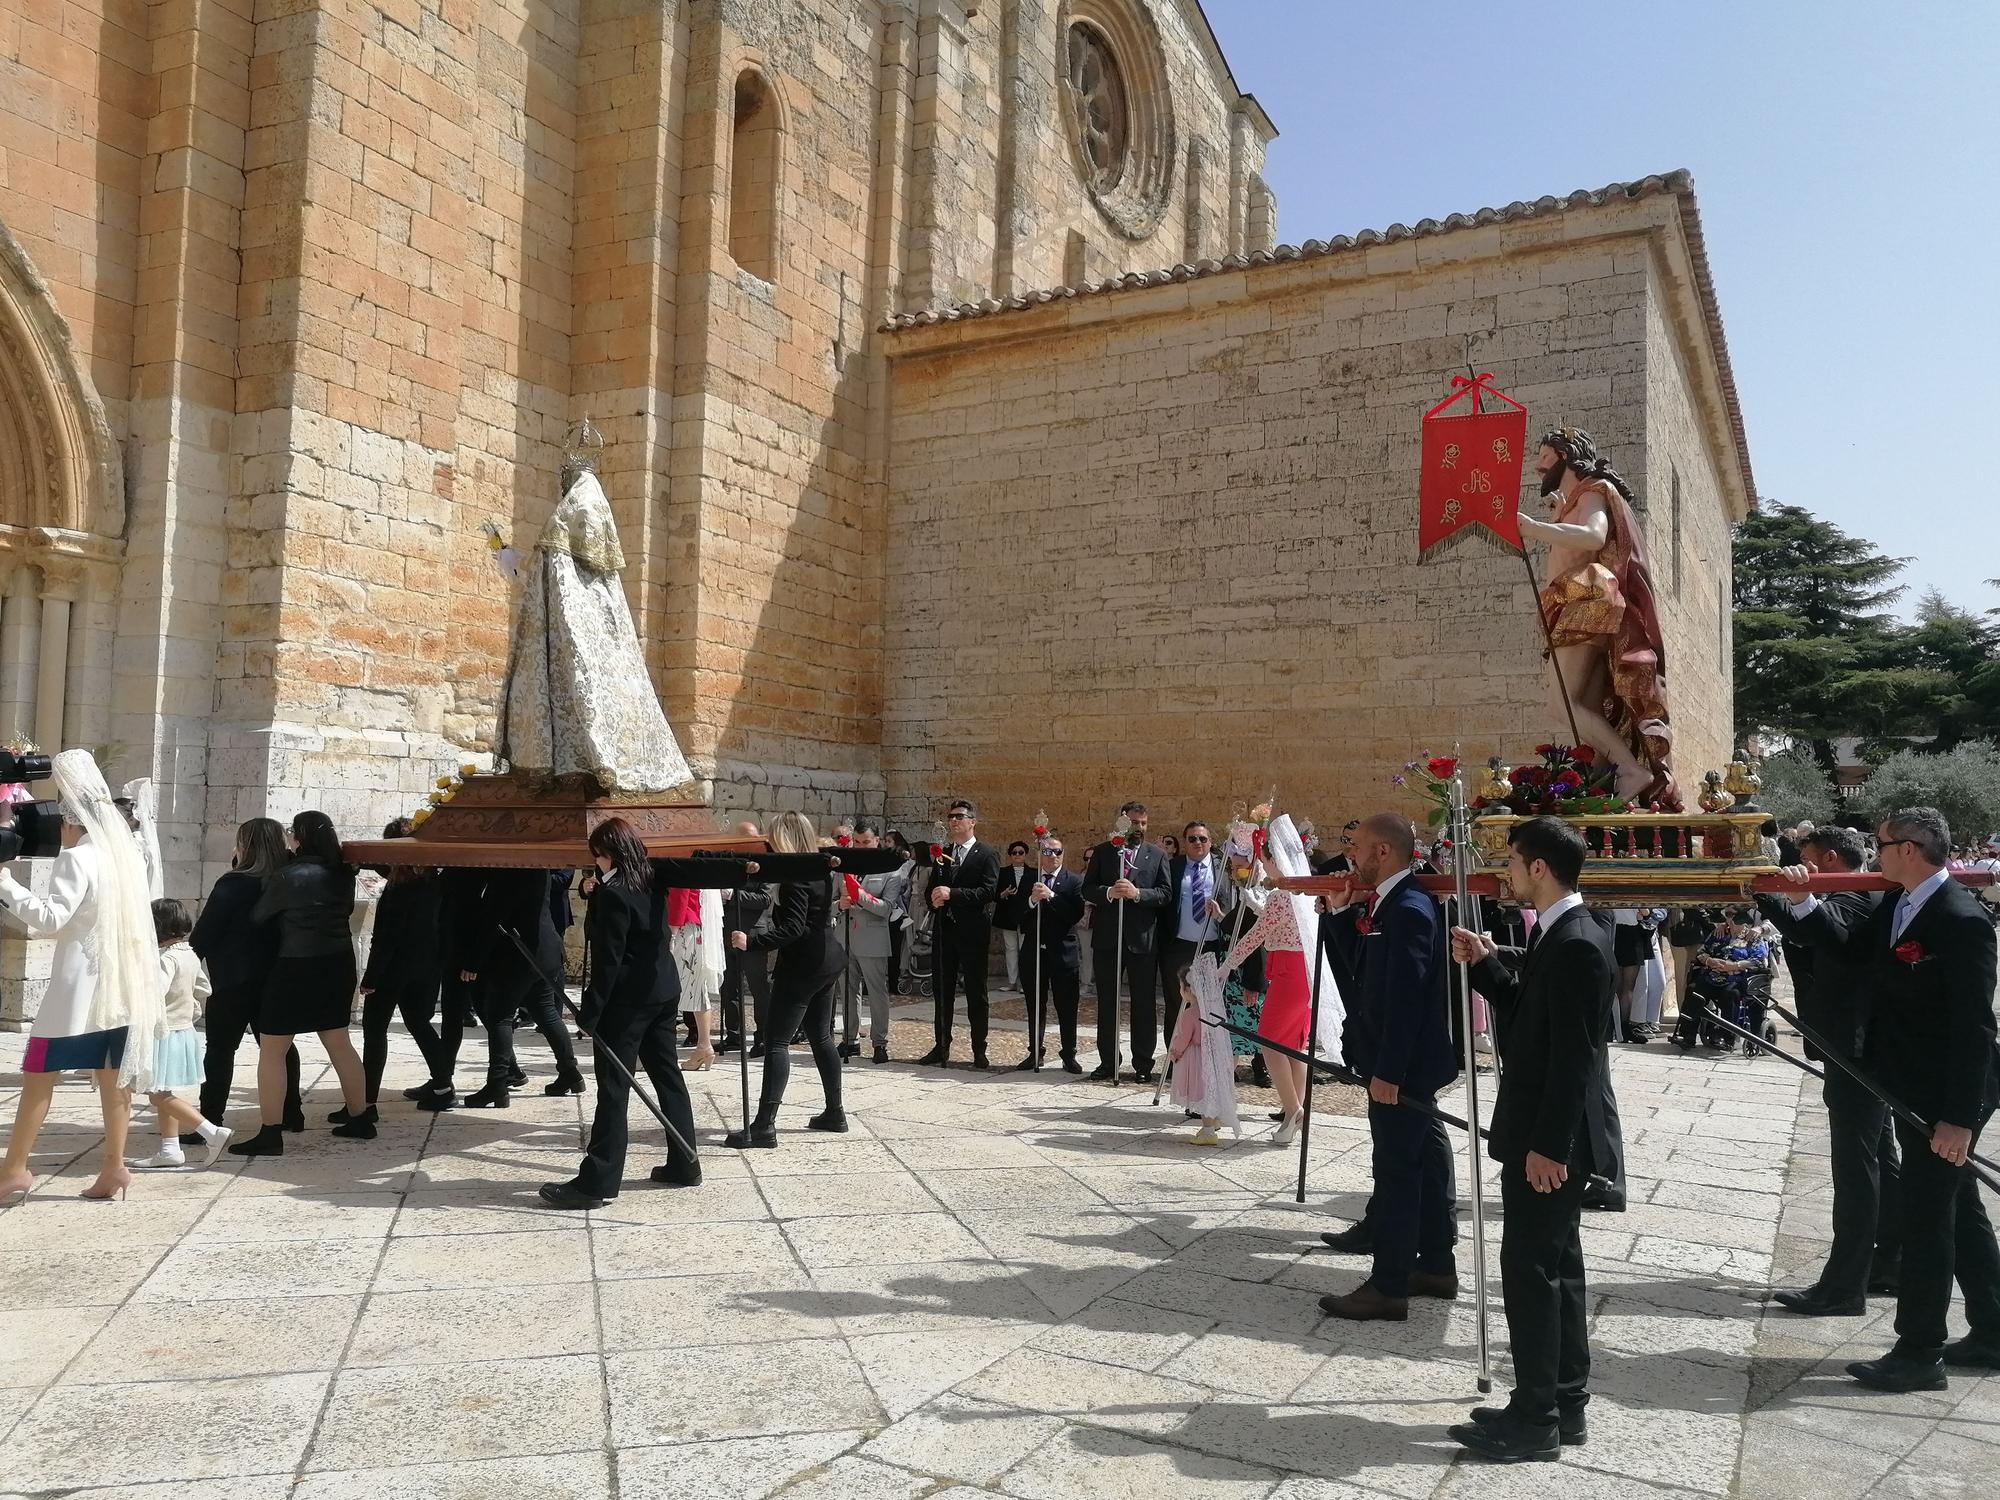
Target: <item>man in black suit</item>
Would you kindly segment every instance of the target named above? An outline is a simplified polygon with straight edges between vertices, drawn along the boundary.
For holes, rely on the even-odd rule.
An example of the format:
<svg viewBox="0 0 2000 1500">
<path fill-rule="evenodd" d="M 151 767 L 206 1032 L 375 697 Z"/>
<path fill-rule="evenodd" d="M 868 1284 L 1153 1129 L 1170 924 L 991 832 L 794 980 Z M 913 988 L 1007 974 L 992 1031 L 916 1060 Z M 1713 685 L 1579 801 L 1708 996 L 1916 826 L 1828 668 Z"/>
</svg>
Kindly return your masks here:
<svg viewBox="0 0 2000 1500">
<path fill-rule="evenodd" d="M 1911 808 L 1892 813 L 1877 829 L 1880 872 L 1898 886 L 1844 942 L 1815 949 L 1819 962 L 1836 949 L 1868 965 L 1875 1002 L 1867 1036 L 1867 1059 L 1879 1084 L 1932 1127 L 1927 1134 L 1898 1119 L 1904 1234 L 1894 1349 L 1881 1359 L 1851 1363 L 1847 1371 L 1865 1385 L 1894 1392 L 1945 1389 L 1947 1365 L 1982 1370 L 2000 1369 L 2000 1248 L 1966 1159 L 1996 1102 L 1995 1023 L 1996 944 L 1994 931 L 1978 901 L 1944 868 L 1951 846 L 1949 824 L 1935 808 Z M 1954 1274 L 1964 1294 L 1970 1335 L 1947 1346 L 1947 1321 Z M 1813 917 L 1819 902 L 1810 895 L 1793 906 L 1800 918 Z"/>
<path fill-rule="evenodd" d="M 1133 1075 L 1139 1082 L 1152 1082 L 1156 1039 L 1154 999 L 1160 910 L 1170 901 L 1167 864 L 1161 848 L 1144 842 L 1148 816 L 1145 805 L 1132 800 L 1119 809 L 1130 825 L 1121 848 L 1108 840 L 1093 848 L 1083 877 L 1084 899 L 1096 909 L 1092 922 L 1093 969 L 1098 1009 L 1099 1067 L 1090 1075 L 1098 1081 L 1111 1080 L 1118 1051 L 1118 992 L 1121 967 L 1130 994 Z M 1118 950 L 1120 903 L 1124 904 L 1122 956 Z"/>
<path fill-rule="evenodd" d="M 1828 1121 L 1833 1192 L 1833 1241 L 1828 1257 L 1812 1287 L 1775 1293 L 1777 1304 L 1805 1316 L 1862 1316 L 1868 1290 L 1892 1290 L 1898 1277 L 1902 1228 L 1899 1160 L 1891 1115 L 1885 1105 L 1836 1064 L 1829 1061 L 1822 1090 Z M 1880 891 L 1846 891 L 1829 894 L 1801 917 L 1782 896 L 1759 895 L 1758 906 L 1779 929 L 1789 951 L 1796 946 L 1804 962 L 1789 958 L 1801 1020 L 1845 1058 L 1858 1062 L 1865 1058 L 1872 999 L 1871 961 L 1846 946 L 1849 935 L 1866 924 L 1884 900 Z M 1804 864 L 1786 866 L 1794 881 L 1819 873 L 1856 872 L 1866 865 L 1866 841 L 1853 829 L 1830 827 L 1809 832 L 1799 846 Z M 1820 1059 L 1818 1048 L 1808 1042 L 1807 1056 Z"/>
<path fill-rule="evenodd" d="M 933 911 L 934 1013 L 934 1048 L 920 1060 L 921 1064 L 948 1067 L 955 1013 L 955 986 L 963 982 L 972 1041 L 973 1069 L 986 1070 L 988 1022 L 987 985 L 991 926 L 990 914 L 999 879 L 999 861 L 995 849 L 976 838 L 977 807 L 969 799 L 953 800 L 946 817 L 948 840 L 927 893 Z"/>
<path fill-rule="evenodd" d="M 1451 1145 L 1440 1122 L 1416 1106 L 1433 1105 L 1436 1093 L 1457 1075 L 1459 1064 L 1451 1045 L 1447 994 L 1446 929 L 1437 902 L 1411 878 L 1416 836 L 1407 816 L 1383 812 L 1365 819 L 1353 840 L 1356 883 L 1374 887 L 1366 901 L 1349 902 L 1342 891 L 1327 896 L 1334 909 L 1327 952 L 1348 1009 L 1342 1046 L 1348 1066 L 1370 1079 L 1368 1119 L 1372 1143 L 1373 1197 L 1362 1223 L 1328 1242 L 1341 1251 L 1366 1247 L 1374 1261 L 1369 1278 L 1349 1294 L 1320 1298 L 1323 1312 L 1353 1321 L 1406 1320 L 1409 1295 L 1456 1298 L 1454 1195 Z"/>
<path fill-rule="evenodd" d="M 1476 1454 L 1502 1461 L 1555 1458 L 1561 1445 L 1584 1443 L 1589 1366 L 1587 1294 L 1580 1231 L 1583 1188 L 1592 1161 L 1585 1121 L 1586 1100 L 1605 1064 L 1615 1002 L 1615 964 L 1610 926 L 1585 907 L 1576 889 L 1587 849 L 1581 834 L 1558 818 L 1537 816 L 1511 830 L 1507 880 L 1516 899 L 1533 904 L 1539 917 L 1524 955 L 1498 948 L 1489 936 L 1458 927 L 1450 933 L 1454 958 L 1475 965 L 1471 978 L 1505 1028 L 1504 1066 L 1490 1127 L 1488 1154 L 1501 1164 L 1502 1214 L 1501 1278 L 1516 1381 L 1508 1406 L 1475 1408 L 1470 1422 L 1450 1427 L 1448 1435 Z"/>
<path fill-rule="evenodd" d="M 1081 879 L 1063 867 L 1063 838 L 1051 832 L 1040 840 L 1038 878 L 1027 894 L 1028 906 L 1022 929 L 1021 976 L 1031 1037 L 1030 1052 L 1018 1068 L 1031 1070 L 1042 1058 L 1047 1003 L 1053 1003 L 1059 1026 L 1061 1066 L 1070 1075 L 1082 1072 L 1076 1054 L 1081 952 L 1074 930 L 1084 911 Z M 1046 1003 L 1042 1000 L 1044 983 L 1047 987 Z"/>
<path fill-rule="evenodd" d="M 1162 1003 L 1160 1032 L 1163 1045 L 1170 1045 L 1177 1019 L 1181 983 L 1200 952 L 1226 953 L 1228 946 L 1228 919 L 1237 906 L 1238 894 L 1224 857 L 1214 850 L 1210 826 L 1198 821 L 1185 825 L 1181 841 L 1183 851 L 1168 863 L 1170 897 L 1160 910 L 1159 989 Z"/>
</svg>

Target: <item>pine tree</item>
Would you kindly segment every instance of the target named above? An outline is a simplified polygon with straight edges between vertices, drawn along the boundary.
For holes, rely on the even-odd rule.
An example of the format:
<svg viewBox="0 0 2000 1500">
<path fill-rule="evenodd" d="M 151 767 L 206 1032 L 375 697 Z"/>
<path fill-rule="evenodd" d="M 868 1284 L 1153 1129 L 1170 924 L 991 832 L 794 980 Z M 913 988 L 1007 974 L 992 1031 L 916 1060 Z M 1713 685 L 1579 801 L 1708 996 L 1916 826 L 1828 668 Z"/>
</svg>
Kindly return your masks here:
<svg viewBox="0 0 2000 1500">
<path fill-rule="evenodd" d="M 1889 736 L 1905 732 L 1917 706 L 1936 697 L 1940 686 L 1932 669 L 1902 664 L 1894 648 L 1900 628 L 1886 609 L 1903 591 L 1894 582 L 1907 560 L 1884 556 L 1873 543 L 1849 535 L 1798 506 L 1765 502 L 1736 527 L 1734 593 L 1735 712 L 1739 734 L 1759 733 L 1805 741 L 1824 766 L 1833 766 L 1832 740 L 1840 735 Z"/>
</svg>

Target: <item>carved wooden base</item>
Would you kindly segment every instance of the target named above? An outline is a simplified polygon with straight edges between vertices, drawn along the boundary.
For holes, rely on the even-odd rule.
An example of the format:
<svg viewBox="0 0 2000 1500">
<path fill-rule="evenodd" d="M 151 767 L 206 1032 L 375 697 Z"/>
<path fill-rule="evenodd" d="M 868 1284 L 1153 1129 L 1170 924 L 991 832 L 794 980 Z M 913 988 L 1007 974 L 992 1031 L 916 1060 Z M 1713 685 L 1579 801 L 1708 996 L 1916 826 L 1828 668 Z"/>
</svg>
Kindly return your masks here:
<svg viewBox="0 0 2000 1500">
<path fill-rule="evenodd" d="M 618 816 L 631 823 L 650 854 L 661 857 L 684 856 L 700 849 L 766 850 L 764 840 L 723 833 L 706 805 L 669 799 L 671 794 L 604 794 L 589 777 L 536 778 L 510 773 L 467 777 L 409 839 L 352 841 L 344 846 L 354 864 L 441 867 L 565 868 L 589 866 L 588 837 L 599 824 Z"/>
</svg>

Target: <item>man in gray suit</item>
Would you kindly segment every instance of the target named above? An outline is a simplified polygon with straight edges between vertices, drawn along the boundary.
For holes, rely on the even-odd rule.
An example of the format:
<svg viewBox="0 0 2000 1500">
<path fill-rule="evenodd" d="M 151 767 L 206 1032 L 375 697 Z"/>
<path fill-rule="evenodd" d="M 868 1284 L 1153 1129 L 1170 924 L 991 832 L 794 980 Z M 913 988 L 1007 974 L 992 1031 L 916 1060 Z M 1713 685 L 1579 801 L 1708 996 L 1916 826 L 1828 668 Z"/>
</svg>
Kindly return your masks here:
<svg viewBox="0 0 2000 1500">
<path fill-rule="evenodd" d="M 907 863 L 896 872 L 858 877 L 854 899 L 849 899 L 845 880 L 836 908 L 850 917 L 849 981 L 856 990 L 865 991 L 868 1000 L 873 1063 L 889 1062 L 890 996 L 888 973 L 893 925 L 904 917 L 911 866 Z M 855 821 L 852 837 L 854 847 L 871 849 L 881 846 L 881 823 L 870 816 Z"/>
</svg>

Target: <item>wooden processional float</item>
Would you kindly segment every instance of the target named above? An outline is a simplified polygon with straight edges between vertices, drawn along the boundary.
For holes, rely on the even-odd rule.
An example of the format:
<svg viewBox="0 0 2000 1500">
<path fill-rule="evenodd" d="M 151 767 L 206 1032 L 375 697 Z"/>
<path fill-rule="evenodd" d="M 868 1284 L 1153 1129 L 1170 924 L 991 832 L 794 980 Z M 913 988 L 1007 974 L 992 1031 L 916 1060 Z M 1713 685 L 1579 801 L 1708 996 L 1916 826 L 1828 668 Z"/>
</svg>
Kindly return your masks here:
<svg viewBox="0 0 2000 1500">
<path fill-rule="evenodd" d="M 410 838 L 346 841 L 343 846 L 352 862 L 365 866 L 417 866 L 427 868 L 580 868 L 592 865 L 587 839 L 598 825 L 615 816 L 630 822 L 653 858 L 689 857 L 698 853 L 763 853 L 768 847 L 764 839 L 724 833 L 706 806 L 653 793 L 605 793 L 590 776 L 533 777 L 520 773 L 483 773 L 468 764 L 457 777 L 441 777 Z"/>
<path fill-rule="evenodd" d="M 1792 894 L 1894 889 L 1887 877 L 1869 872 L 1815 874 L 1805 889 L 1786 880 L 1768 855 L 1760 831 L 1771 816 L 1753 804 L 1761 783 L 1743 757 L 1722 773 L 1708 772 L 1696 812 L 1676 813 L 1627 811 L 1556 813 L 1584 835 L 1588 848 L 1580 889 L 1589 904 L 1617 908 L 1741 904 L 1760 893 Z M 1497 811 L 1461 807 L 1467 833 L 1465 895 L 1511 903 L 1514 899 L 1502 875 L 1508 856 L 1508 834 L 1527 817 L 1500 807 Z M 1334 875 L 1280 880 L 1283 888 L 1308 893 L 1365 890 Z M 1509 789 L 1509 769 L 1497 759 L 1490 761 L 1480 798 L 1496 805 Z M 1460 893 L 1455 873 L 1416 876 L 1421 887 L 1444 899 Z M 1997 883 L 1989 872 L 1957 871 L 1953 877 L 1970 887 L 1991 890 Z"/>
</svg>

